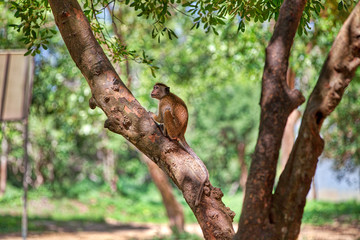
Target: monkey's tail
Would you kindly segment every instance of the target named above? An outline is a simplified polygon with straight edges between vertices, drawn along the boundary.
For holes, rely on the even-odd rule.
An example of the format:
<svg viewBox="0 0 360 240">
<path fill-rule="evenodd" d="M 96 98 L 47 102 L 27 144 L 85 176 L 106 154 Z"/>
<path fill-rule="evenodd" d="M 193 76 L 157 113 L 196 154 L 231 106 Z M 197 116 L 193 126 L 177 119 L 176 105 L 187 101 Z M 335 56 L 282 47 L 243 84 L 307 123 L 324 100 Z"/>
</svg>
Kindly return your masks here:
<svg viewBox="0 0 360 240">
<path fill-rule="evenodd" d="M 193 150 L 188 144 L 185 138 L 186 137 L 183 137 L 179 138 L 179 140 L 181 144 L 188 153 L 198 160 L 201 160 L 196 154 Z"/>
<path fill-rule="evenodd" d="M 197 162 L 203 170 L 204 171 L 206 176 L 205 179 L 201 180 L 201 183 L 200 190 L 197 197 L 196 196 L 195 205 L 197 207 L 200 202 L 201 198 L 202 197 L 205 184 L 209 177 L 209 175 L 206 167 L 202 161 L 196 154 L 186 141 L 184 135 L 183 137 L 179 139 L 179 140 L 181 144 L 187 152 L 195 158 Z"/>
</svg>

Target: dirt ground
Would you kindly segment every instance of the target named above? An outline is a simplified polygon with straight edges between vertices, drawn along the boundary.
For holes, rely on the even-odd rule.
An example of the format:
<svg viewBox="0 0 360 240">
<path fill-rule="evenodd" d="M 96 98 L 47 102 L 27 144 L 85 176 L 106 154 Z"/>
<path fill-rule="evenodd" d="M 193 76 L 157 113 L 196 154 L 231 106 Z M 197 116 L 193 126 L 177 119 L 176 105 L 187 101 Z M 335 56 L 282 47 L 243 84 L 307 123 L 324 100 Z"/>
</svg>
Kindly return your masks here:
<svg viewBox="0 0 360 240">
<path fill-rule="evenodd" d="M 154 237 L 165 236 L 170 234 L 170 230 L 166 224 L 138 224 L 134 223 L 130 224 L 122 224 L 109 220 L 105 223 L 88 223 L 68 222 L 60 226 L 50 222 L 40 222 L 41 225 L 46 227 L 47 231 L 40 233 L 36 233 L 30 232 L 28 239 L 31 240 L 131 240 L 143 240 L 150 239 Z M 354 226 L 335 225 L 318 227 L 320 226 L 303 225 L 300 234 L 299 240 L 360 240 L 360 226 L 352 225 Z M 201 230 L 197 224 L 186 225 L 186 231 L 195 234 L 202 236 Z M 0 235 L 0 239 L 5 240 L 20 240 L 23 238 L 18 234 L 8 234 L 6 235 Z"/>
</svg>

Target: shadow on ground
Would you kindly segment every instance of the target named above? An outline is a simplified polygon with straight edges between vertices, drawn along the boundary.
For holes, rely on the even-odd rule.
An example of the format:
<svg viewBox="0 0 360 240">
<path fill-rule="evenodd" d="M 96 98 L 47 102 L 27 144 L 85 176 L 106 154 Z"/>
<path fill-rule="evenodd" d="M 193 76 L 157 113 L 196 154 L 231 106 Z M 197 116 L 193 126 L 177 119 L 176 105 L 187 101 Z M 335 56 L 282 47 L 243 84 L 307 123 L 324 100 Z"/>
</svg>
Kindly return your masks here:
<svg viewBox="0 0 360 240">
<path fill-rule="evenodd" d="M 116 224 L 104 220 L 94 221 L 88 221 L 84 219 L 68 220 L 58 221 L 60 220 L 54 220 L 50 218 L 38 217 L 30 217 L 28 220 L 28 226 L 29 232 L 41 232 L 45 231 L 64 232 L 77 232 L 81 231 L 92 232 L 107 232 L 123 230 L 146 230 L 150 228 L 145 225 L 126 223 L 122 224 L 117 222 Z M 0 235 L 10 233 L 17 233 L 21 232 L 21 216 L 2 215 L 0 218 Z"/>
</svg>

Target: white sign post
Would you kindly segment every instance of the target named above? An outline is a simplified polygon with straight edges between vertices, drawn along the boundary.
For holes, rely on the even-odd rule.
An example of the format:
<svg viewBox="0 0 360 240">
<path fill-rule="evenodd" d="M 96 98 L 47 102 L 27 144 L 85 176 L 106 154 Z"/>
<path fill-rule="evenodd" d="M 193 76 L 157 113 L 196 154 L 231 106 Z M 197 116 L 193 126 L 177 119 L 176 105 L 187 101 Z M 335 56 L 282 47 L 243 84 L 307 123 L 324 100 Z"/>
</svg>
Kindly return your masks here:
<svg viewBox="0 0 360 240">
<path fill-rule="evenodd" d="M 23 121 L 24 127 L 23 136 L 24 134 L 24 153 L 23 162 L 24 166 L 23 185 L 24 190 L 23 201 L 22 232 L 23 239 L 25 240 L 27 236 L 27 196 L 29 172 L 28 163 L 28 152 L 27 148 L 28 142 L 28 118 L 31 96 L 33 77 L 33 65 L 32 58 L 24 55 L 27 50 L 0 50 L 0 121 L 4 122 L 11 121 Z M 3 137 L 5 140 L 5 132 L 3 129 Z"/>
</svg>

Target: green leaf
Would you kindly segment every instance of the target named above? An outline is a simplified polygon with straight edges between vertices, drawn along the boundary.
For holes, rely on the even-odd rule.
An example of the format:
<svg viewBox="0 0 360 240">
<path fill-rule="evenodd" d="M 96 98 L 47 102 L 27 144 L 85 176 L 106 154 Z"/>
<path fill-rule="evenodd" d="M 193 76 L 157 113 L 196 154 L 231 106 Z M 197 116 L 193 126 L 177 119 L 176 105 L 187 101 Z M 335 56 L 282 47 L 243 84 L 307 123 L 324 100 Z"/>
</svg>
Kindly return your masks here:
<svg viewBox="0 0 360 240">
<path fill-rule="evenodd" d="M 218 18 L 217 17 L 217 22 L 222 25 L 225 25 L 225 23 L 222 19 Z"/>
<path fill-rule="evenodd" d="M 156 78 L 156 76 L 154 68 L 150 67 L 152 68 L 150 68 L 152 76 L 155 78 Z"/>
<path fill-rule="evenodd" d="M 31 48 L 30 50 L 29 50 L 23 55 L 26 56 L 27 56 L 31 54 L 32 52 Z"/>
<path fill-rule="evenodd" d="M 197 24 L 198 23 L 194 23 L 192 27 L 189 29 L 192 30 Z"/>
<path fill-rule="evenodd" d="M 219 35 L 219 34 L 213 26 L 212 28 L 213 32 L 217 35 Z"/>
<path fill-rule="evenodd" d="M 338 6 L 338 10 L 341 11 L 343 9 L 344 5 L 345 4 L 341 1 L 342 2 L 339 2 Z"/>
<path fill-rule="evenodd" d="M 171 33 L 170 31 L 166 31 L 168 32 L 168 36 L 170 40 L 172 40 Z"/>
</svg>

